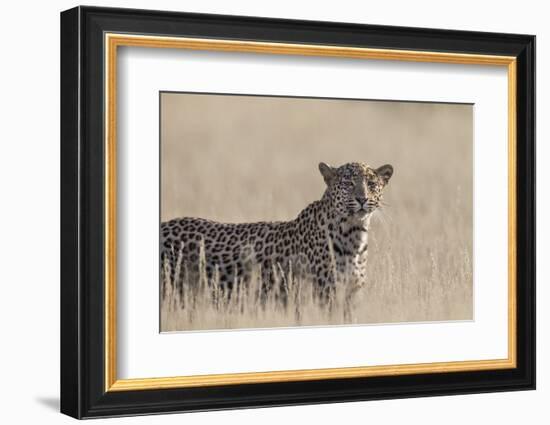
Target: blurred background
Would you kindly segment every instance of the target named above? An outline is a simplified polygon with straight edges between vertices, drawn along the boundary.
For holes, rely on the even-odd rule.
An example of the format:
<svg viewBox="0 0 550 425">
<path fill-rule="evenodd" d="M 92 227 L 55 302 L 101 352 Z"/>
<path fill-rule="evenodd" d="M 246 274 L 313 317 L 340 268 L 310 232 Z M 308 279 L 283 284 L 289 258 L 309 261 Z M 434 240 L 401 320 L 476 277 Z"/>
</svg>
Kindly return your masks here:
<svg viewBox="0 0 550 425">
<path fill-rule="evenodd" d="M 473 105 L 405 102 L 176 93 L 161 93 L 161 217 L 163 221 L 176 217 L 191 216 L 227 222 L 275 221 L 292 219 L 311 202 L 321 198 L 325 186 L 317 167 L 320 160 L 335 166 L 354 161 L 364 162 L 374 167 L 387 163 L 394 165 L 394 173 L 384 195 L 387 206 L 380 210 L 372 221 L 369 236 L 369 277 L 358 320 L 362 323 L 472 319 L 473 159 Z"/>
</svg>

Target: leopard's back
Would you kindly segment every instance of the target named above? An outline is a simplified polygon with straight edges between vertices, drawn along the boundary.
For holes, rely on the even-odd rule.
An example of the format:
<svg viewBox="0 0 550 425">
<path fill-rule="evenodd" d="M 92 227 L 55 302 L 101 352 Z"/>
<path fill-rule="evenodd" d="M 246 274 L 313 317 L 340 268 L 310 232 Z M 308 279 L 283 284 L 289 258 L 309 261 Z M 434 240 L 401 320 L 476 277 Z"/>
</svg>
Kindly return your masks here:
<svg viewBox="0 0 550 425">
<path fill-rule="evenodd" d="M 169 275 L 171 282 L 183 281 L 188 284 L 197 281 L 202 273 L 209 280 L 215 279 L 221 284 L 227 287 L 232 287 L 236 281 L 246 280 L 254 266 L 258 266 L 265 271 L 270 270 L 275 266 L 280 267 L 290 264 L 296 251 L 293 241 L 295 234 L 292 230 L 292 222 L 223 223 L 199 218 L 180 218 L 161 223 L 161 263 L 164 274 Z"/>
</svg>

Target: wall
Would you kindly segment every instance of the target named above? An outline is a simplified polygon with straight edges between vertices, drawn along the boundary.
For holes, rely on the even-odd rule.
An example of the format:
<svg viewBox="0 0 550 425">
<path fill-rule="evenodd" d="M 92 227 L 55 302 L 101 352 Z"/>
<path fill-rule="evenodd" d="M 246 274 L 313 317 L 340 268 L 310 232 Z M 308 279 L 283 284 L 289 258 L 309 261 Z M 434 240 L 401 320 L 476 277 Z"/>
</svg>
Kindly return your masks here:
<svg viewBox="0 0 550 425">
<path fill-rule="evenodd" d="M 2 262 L 0 324 L 3 336 L 0 365 L 2 414 L 4 423 L 26 423 L 38 418 L 43 423 L 69 423 L 70 419 L 58 414 L 58 370 L 59 215 L 59 12 L 76 4 L 70 1 L 57 0 L 48 2 L 9 2 L 2 6 L 2 60 L 0 86 L 2 109 L 0 168 L 2 202 L 0 226 Z M 549 116 L 548 92 L 550 68 L 550 32 L 543 2 L 525 0 L 521 2 L 499 1 L 482 2 L 465 0 L 451 3 L 432 1 L 356 2 L 342 0 L 338 2 L 254 1 L 237 0 L 141 1 L 96 1 L 97 5 L 295 18 L 505 32 L 531 33 L 538 35 L 538 118 Z M 538 268 L 538 391 L 531 392 L 491 394 L 238 411 L 124 419 L 120 423 L 178 423 L 205 424 L 209 423 L 242 424 L 312 421 L 316 423 L 352 422 L 445 424 L 490 423 L 547 423 L 549 414 L 542 404 L 550 398 L 548 310 L 541 308 L 550 301 L 550 293 L 546 284 L 550 276 L 549 262 L 539 261 Z M 550 127 L 545 119 L 539 119 L 538 134 L 538 188 L 538 217 L 549 217 L 550 211 L 549 196 L 543 196 L 544 188 L 550 180 L 550 168 L 544 166 L 550 158 L 550 149 L 547 143 Z M 550 231 L 547 221 L 538 220 L 538 257 L 544 260 L 550 253 L 547 241 Z"/>
</svg>

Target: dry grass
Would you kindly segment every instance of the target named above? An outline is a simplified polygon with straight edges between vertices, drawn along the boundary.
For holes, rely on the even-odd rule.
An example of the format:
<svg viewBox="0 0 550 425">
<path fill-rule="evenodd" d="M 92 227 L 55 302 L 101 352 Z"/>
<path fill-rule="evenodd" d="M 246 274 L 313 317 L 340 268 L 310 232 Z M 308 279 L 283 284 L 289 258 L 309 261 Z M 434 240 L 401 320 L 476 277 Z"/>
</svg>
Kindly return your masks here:
<svg viewBox="0 0 550 425">
<path fill-rule="evenodd" d="M 276 283 L 273 290 L 263 296 L 260 268 L 253 270 L 251 280 L 246 285 L 239 282 L 231 292 L 226 291 L 217 278 L 208 280 L 202 266 L 199 280 L 191 285 L 186 281 L 170 282 L 170 273 L 165 273 L 166 278 L 162 300 L 161 319 L 164 331 L 208 329 L 228 329 L 258 327 L 281 327 L 344 323 L 345 286 L 343 280 L 338 287 L 330 308 L 321 303 L 315 288 L 309 281 L 300 281 L 289 275 L 276 274 Z M 284 287 L 284 302 L 280 301 Z M 204 255 L 199 262 L 205 264 Z M 168 265 L 164 264 L 165 270 L 169 271 Z M 178 268 L 182 262 L 178 262 Z"/>
<path fill-rule="evenodd" d="M 322 195 L 324 184 L 317 170 L 317 162 L 324 161 L 337 165 L 352 161 L 363 161 L 375 166 L 390 162 L 396 169 L 385 195 L 386 206 L 375 215 L 369 234 L 369 275 L 353 311 L 354 322 L 361 323 L 462 320 L 472 318 L 472 259 L 473 255 L 472 180 L 472 107 L 467 105 L 425 104 L 397 102 L 376 102 L 162 94 L 161 220 L 181 216 L 194 216 L 229 222 L 243 222 L 292 219 L 309 203 Z M 293 288 L 301 294 L 285 310 L 275 301 L 260 309 L 254 294 L 254 283 L 248 293 L 216 306 L 210 302 L 211 295 L 205 291 L 192 310 L 179 308 L 177 297 L 168 297 L 161 302 L 161 327 L 162 331 L 179 330 L 344 324 L 342 289 L 331 312 L 317 304 L 307 283 L 294 282 Z"/>
</svg>

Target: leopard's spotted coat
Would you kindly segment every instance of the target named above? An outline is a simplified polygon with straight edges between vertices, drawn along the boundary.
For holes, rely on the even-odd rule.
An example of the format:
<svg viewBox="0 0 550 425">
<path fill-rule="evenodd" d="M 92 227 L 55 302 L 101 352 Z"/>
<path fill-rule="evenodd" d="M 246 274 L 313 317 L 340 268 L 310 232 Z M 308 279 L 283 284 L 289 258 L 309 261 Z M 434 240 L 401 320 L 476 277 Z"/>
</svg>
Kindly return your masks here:
<svg viewBox="0 0 550 425">
<path fill-rule="evenodd" d="M 179 218 L 161 223 L 161 252 L 162 270 L 169 273 L 172 282 L 184 282 L 188 285 L 195 285 L 199 278 L 200 258 L 204 259 L 203 269 L 209 281 L 215 276 L 222 287 L 231 290 L 235 284 L 245 284 L 255 266 L 259 266 L 265 291 L 269 291 L 274 286 L 276 272 L 286 277 L 291 270 L 293 276 L 310 280 L 323 294 L 330 294 L 340 280 L 345 278 L 352 288 L 361 287 L 366 279 L 366 273 L 369 223 L 373 212 L 379 207 L 383 191 L 393 173 L 392 165 L 384 165 L 376 169 L 361 163 L 348 163 L 337 168 L 320 163 L 319 168 L 327 187 L 321 199 L 310 204 L 293 220 L 285 222 L 265 222 L 234 224 L 216 222 L 200 218 Z M 175 276 L 177 269 L 180 276 Z"/>
</svg>

